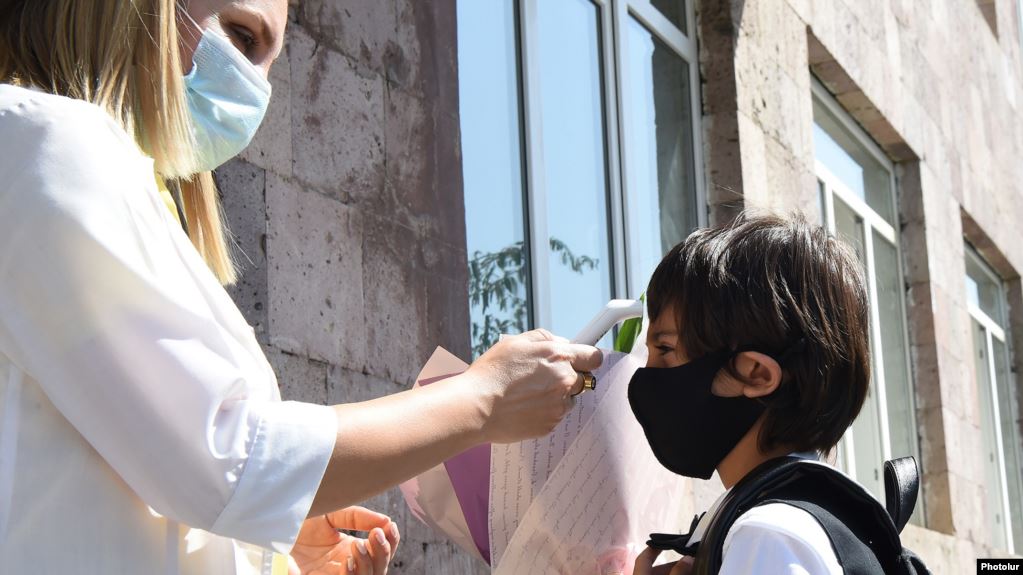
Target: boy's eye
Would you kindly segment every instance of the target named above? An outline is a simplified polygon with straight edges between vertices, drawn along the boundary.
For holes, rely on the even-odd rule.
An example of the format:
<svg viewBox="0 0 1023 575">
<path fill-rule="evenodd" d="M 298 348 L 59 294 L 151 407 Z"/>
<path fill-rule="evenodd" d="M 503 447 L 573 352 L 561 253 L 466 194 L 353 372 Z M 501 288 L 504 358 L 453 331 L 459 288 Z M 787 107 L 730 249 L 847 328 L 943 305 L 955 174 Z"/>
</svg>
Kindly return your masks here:
<svg viewBox="0 0 1023 575">
<path fill-rule="evenodd" d="M 663 345 L 659 345 L 656 349 L 660 351 L 662 355 L 666 355 L 675 351 L 675 348 L 672 346 Z"/>
</svg>

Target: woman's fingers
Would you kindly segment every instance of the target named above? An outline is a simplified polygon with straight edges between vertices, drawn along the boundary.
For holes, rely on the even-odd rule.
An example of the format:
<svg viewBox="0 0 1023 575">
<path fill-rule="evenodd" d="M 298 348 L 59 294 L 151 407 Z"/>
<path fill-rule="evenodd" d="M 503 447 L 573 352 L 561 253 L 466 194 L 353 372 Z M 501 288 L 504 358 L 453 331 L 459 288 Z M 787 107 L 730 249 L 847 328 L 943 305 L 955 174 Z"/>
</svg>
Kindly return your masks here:
<svg viewBox="0 0 1023 575">
<path fill-rule="evenodd" d="M 397 524 L 391 522 L 385 530 L 388 542 L 390 545 L 391 554 L 393 557 L 400 541 L 400 533 Z"/>
<path fill-rule="evenodd" d="M 366 575 L 374 575 L 375 572 L 373 560 L 369 554 L 369 547 L 366 540 L 358 538 L 353 538 L 351 545 L 351 554 L 348 560 L 347 565 L 349 574 Z"/>
<path fill-rule="evenodd" d="M 392 548 L 383 529 L 375 528 L 369 534 L 367 541 L 375 575 L 385 575 L 391 558 Z"/>
<path fill-rule="evenodd" d="M 653 565 L 662 551 L 647 547 L 637 558 L 634 565 L 633 575 L 690 575 L 692 571 L 693 561 L 693 557 L 684 557 L 678 562 L 662 564 L 655 567 Z"/>
<path fill-rule="evenodd" d="M 633 575 L 653 575 L 653 564 L 662 551 L 648 547 L 635 559 Z"/>
<path fill-rule="evenodd" d="M 603 353 L 597 348 L 592 346 L 580 344 L 562 344 L 564 347 L 564 353 L 575 371 L 581 372 L 586 371 L 593 371 L 599 368 L 603 360 Z"/>
<path fill-rule="evenodd" d="M 390 518 L 383 514 L 358 506 L 352 506 L 329 513 L 327 516 L 330 525 L 337 529 L 343 529 L 361 531 L 369 531 L 374 528 L 380 527 L 381 528 L 386 527 L 390 522 Z"/>
<path fill-rule="evenodd" d="M 553 335 L 550 331 L 542 328 L 532 330 L 523 333 L 520 335 L 528 341 L 538 342 L 543 341 L 554 341 L 558 339 L 563 339 Z"/>
</svg>

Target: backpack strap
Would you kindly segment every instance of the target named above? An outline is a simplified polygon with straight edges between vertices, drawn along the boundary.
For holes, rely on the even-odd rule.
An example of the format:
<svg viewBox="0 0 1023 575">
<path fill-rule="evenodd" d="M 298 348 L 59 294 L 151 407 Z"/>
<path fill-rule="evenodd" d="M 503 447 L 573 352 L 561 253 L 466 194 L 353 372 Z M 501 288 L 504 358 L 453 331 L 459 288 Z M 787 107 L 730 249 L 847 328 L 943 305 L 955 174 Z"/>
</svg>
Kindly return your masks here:
<svg viewBox="0 0 1023 575">
<path fill-rule="evenodd" d="M 837 517 L 829 510 L 812 502 L 803 500 L 769 500 L 761 504 L 778 503 L 783 503 L 800 509 L 810 514 L 822 527 L 830 542 L 838 563 L 846 575 L 870 575 L 893 572 L 884 569 L 871 549 L 869 543 L 862 541 L 848 526 L 845 521 Z"/>
<path fill-rule="evenodd" d="M 790 503 L 800 502 L 822 508 L 848 531 L 853 539 L 843 538 L 843 545 L 867 547 L 864 552 L 873 554 L 884 572 L 896 572 L 902 549 L 897 530 L 888 513 L 863 487 L 830 466 L 793 457 L 783 457 L 766 462 L 747 474 L 726 496 L 700 542 L 693 571 L 700 575 L 717 573 L 721 566 L 724 539 L 734 522 L 744 513 L 757 506 L 770 501 Z"/>
<path fill-rule="evenodd" d="M 884 475 L 886 508 L 894 523 L 897 530 L 901 532 L 912 514 L 917 500 L 919 489 L 919 474 L 916 462 L 913 457 L 904 457 L 884 462 Z"/>
</svg>

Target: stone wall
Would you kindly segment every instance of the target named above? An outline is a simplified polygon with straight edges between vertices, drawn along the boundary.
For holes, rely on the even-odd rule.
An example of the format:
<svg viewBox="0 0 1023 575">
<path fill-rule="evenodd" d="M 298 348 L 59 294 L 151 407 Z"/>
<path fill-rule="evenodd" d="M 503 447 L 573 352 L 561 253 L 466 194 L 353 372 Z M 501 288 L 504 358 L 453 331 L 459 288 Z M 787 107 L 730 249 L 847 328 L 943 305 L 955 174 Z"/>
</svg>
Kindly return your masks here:
<svg viewBox="0 0 1023 575">
<path fill-rule="evenodd" d="M 973 572 L 975 557 L 1005 553 L 989 547 L 980 448 L 981 435 L 969 317 L 965 299 L 964 237 L 971 241 L 1008 282 L 1013 333 L 1021 333 L 1019 273 L 1023 268 L 1023 243 L 1020 239 L 1023 204 L 1023 62 L 1015 1 L 814 0 L 700 2 L 700 54 L 703 85 L 705 144 L 712 219 L 724 219 L 742 205 L 800 211 L 819 220 L 812 140 L 811 71 L 895 162 L 911 346 L 921 444 L 927 529 L 911 527 L 906 536 L 938 573 Z M 1021 366 L 1018 352 L 1013 361 L 1017 389 Z M 694 486 L 696 492 L 713 488 Z"/>
<path fill-rule="evenodd" d="M 230 227 L 237 239 L 241 279 L 231 292 L 255 330 L 277 372 L 284 398 L 334 404 L 366 400 L 407 389 L 435 346 L 441 345 L 463 357 L 469 357 L 467 284 L 458 118 L 455 0 L 378 0 L 366 1 L 302 0 L 291 5 L 285 51 L 270 72 L 274 92 L 267 118 L 250 149 L 217 172 Z M 392 573 L 469 573 L 486 571 L 412 517 L 396 489 L 365 504 L 392 516 L 404 535 Z"/>
</svg>

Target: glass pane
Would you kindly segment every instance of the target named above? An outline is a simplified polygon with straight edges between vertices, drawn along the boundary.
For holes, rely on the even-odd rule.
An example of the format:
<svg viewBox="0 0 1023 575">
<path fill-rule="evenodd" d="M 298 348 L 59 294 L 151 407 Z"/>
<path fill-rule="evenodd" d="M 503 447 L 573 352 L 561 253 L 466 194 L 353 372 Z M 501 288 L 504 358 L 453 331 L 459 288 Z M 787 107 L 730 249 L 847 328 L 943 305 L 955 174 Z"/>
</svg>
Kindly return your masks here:
<svg viewBox="0 0 1023 575">
<path fill-rule="evenodd" d="M 999 407 L 999 418 L 1002 435 L 1004 464 L 1012 532 L 1015 553 L 1019 554 L 1023 549 L 1023 468 L 1021 468 L 1021 449 L 1019 407 L 1015 386 L 1011 384 L 1011 379 L 1006 347 L 1004 343 L 992 337 L 992 342 Z"/>
<path fill-rule="evenodd" d="M 988 519 L 993 546 L 998 549 L 1007 549 L 1006 522 L 1003 504 L 1003 486 L 1001 468 L 1001 459 L 997 449 L 996 420 L 997 413 L 995 409 L 991 389 L 991 374 L 989 368 L 989 357 L 987 347 L 987 335 L 983 327 L 976 321 L 972 321 L 974 340 L 974 360 L 976 372 L 976 384 L 980 407 L 982 439 L 981 446 L 985 477 L 986 508 L 983 513 Z"/>
<path fill-rule="evenodd" d="M 588 0 L 543 0 L 538 6 L 544 161 L 550 252 L 552 331 L 571 336 L 584 326 L 611 298 L 611 272 L 602 80 L 599 13 L 596 6 Z"/>
<path fill-rule="evenodd" d="M 885 380 L 887 413 L 892 458 L 914 456 L 919 463 L 918 442 L 915 420 L 915 407 L 912 384 L 907 359 L 905 318 L 903 311 L 903 282 L 899 272 L 896 248 L 875 231 L 873 237 L 875 273 L 877 284 L 877 301 L 881 335 L 882 364 Z M 917 504 L 912 519 L 915 523 L 922 524 L 922 504 Z"/>
<path fill-rule="evenodd" d="M 864 221 L 846 204 L 836 196 L 833 196 L 833 206 L 836 236 L 846 242 L 853 247 L 862 265 L 866 265 L 864 237 Z"/>
<path fill-rule="evenodd" d="M 895 225 L 894 208 L 894 195 L 891 183 L 891 172 L 870 153 L 860 140 L 842 125 L 826 108 L 822 103 L 814 98 L 814 142 L 815 158 L 819 161 L 850 190 L 890 224 Z"/>
<path fill-rule="evenodd" d="M 689 96 L 690 92 L 688 67 L 685 61 L 631 16 L 627 25 L 627 71 L 626 142 L 628 190 L 627 199 L 630 220 L 628 241 L 634 247 L 630 273 L 631 296 L 637 296 L 645 289 L 651 274 L 665 253 L 682 240 L 697 226 L 696 187 L 692 144 L 693 140 Z"/>
<path fill-rule="evenodd" d="M 1002 300 L 1003 294 L 1001 280 L 989 266 L 975 253 L 971 247 L 966 246 L 966 285 L 968 301 L 977 307 L 997 323 L 1004 328 L 1005 323 L 1004 318 Z"/>
<path fill-rule="evenodd" d="M 868 389 L 868 394 L 860 413 L 852 426 L 856 479 L 878 498 L 883 497 L 881 467 L 883 460 L 883 452 L 881 444 L 879 404 L 873 381 Z M 864 221 L 837 196 L 833 196 L 836 235 L 852 246 L 861 262 L 865 265 Z"/>
<path fill-rule="evenodd" d="M 882 472 L 883 454 L 881 442 L 878 396 L 872 383 L 868 389 L 868 394 L 863 406 L 852 427 L 856 480 L 882 502 L 884 497 Z"/>
<path fill-rule="evenodd" d="M 677 26 L 682 33 L 688 34 L 686 23 L 685 0 L 651 0 L 651 4 L 656 8 L 670 21 Z"/>
<path fill-rule="evenodd" d="M 467 253 L 469 258 L 471 339 L 474 358 L 496 342 L 500 333 L 517 333 L 529 329 L 529 255 L 525 230 L 522 144 L 515 13 L 515 3 L 502 0 L 475 0 L 457 3 L 460 113 L 466 222 Z"/>
</svg>

